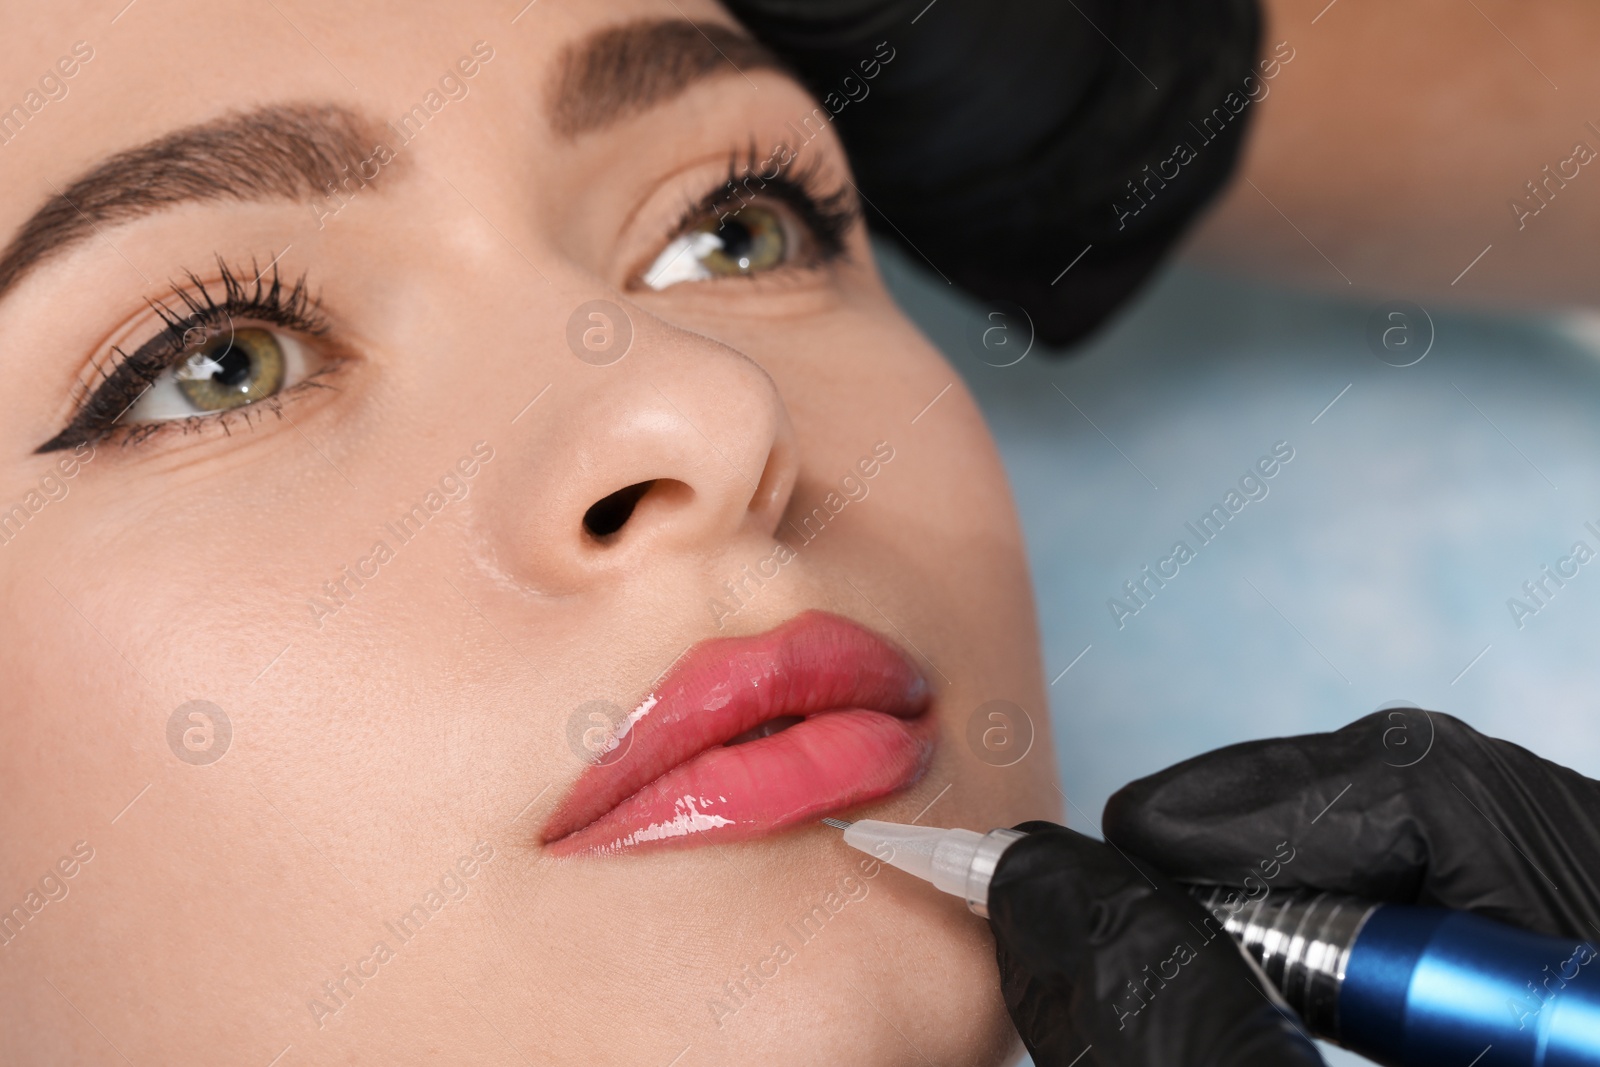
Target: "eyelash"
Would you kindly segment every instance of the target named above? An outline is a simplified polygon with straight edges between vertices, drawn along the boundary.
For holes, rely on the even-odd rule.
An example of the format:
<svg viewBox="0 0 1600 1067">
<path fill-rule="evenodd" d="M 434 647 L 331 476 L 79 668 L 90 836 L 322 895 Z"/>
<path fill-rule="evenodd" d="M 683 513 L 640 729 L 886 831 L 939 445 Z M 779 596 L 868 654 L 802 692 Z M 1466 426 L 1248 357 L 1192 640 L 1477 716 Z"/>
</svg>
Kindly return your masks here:
<svg viewBox="0 0 1600 1067">
<path fill-rule="evenodd" d="M 689 204 L 667 236 L 667 243 L 683 235 L 712 215 L 733 217 L 747 201 L 738 191 L 741 186 L 749 191 L 748 181 L 760 184 L 750 197 L 776 200 L 793 212 L 812 244 L 813 266 L 840 260 L 846 253 L 844 239 L 860 214 L 851 188 L 845 181 L 830 190 L 823 186 L 820 175 L 821 159 L 815 157 L 800 170 L 786 174 L 780 165 L 776 174 L 767 177 L 761 170 L 763 164 L 771 164 L 776 152 L 762 159 L 753 141 L 746 149 L 731 151 L 725 180 L 698 200 Z M 747 275 L 749 281 L 758 275 Z"/>
<path fill-rule="evenodd" d="M 210 330 L 242 319 L 265 323 L 313 337 L 323 337 L 329 330 L 317 299 L 309 293 L 304 275 L 286 287 L 275 265 L 262 272 L 252 262 L 248 283 L 218 256 L 218 284 L 223 288 L 220 301 L 194 273 L 187 273 L 189 287 L 174 285 L 169 300 L 182 305 L 181 312 L 158 300 L 148 304 L 163 322 L 162 330 L 130 353 L 114 346 L 107 360 L 91 368 L 91 380 L 82 386 L 74 418 L 58 435 L 35 450 L 37 455 L 90 443 L 100 443 L 122 431 L 124 444 L 135 443 L 170 425 L 190 426 L 215 420 L 226 427 L 228 417 L 253 417 L 298 388 L 314 384 L 314 375 L 268 400 L 227 411 L 166 422 L 121 426 L 117 421 L 162 374 L 182 362 L 191 348 L 186 339 L 195 329 Z"/>
</svg>

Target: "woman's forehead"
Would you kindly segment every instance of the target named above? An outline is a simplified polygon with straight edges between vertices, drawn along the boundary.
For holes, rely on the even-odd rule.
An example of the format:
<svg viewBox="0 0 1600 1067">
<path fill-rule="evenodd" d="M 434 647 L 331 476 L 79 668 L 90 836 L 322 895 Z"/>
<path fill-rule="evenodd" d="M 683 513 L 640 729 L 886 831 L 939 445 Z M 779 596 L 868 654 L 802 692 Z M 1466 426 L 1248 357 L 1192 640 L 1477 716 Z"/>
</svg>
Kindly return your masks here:
<svg viewBox="0 0 1600 1067">
<path fill-rule="evenodd" d="M 356 67 L 369 74 L 448 51 L 454 39 L 484 37 L 536 59 L 540 52 L 548 55 L 603 26 L 647 18 L 733 24 L 732 18 L 712 0 L 567 0 L 458 0 L 446 6 L 411 0 L 347 0 L 334 6 L 301 0 L 273 0 L 264 4 L 241 0 L 112 0 L 62 0 L 42 6 L 8 0 L 0 6 L 0 65 L 10 82 L 26 78 L 27 63 L 51 58 L 55 50 L 79 39 L 140 62 L 181 81 L 187 72 L 233 64 L 279 63 L 286 74 L 308 73 L 319 63 L 337 76 L 341 67 Z M 359 79 L 354 84 L 363 92 L 370 87 Z"/>
<path fill-rule="evenodd" d="M 291 0 L 269 3 L 206 3 L 201 0 L 134 0 L 109 15 L 104 4 L 53 4 L 43 13 L 10 3 L 0 13 L 0 115 L 20 110 L 0 139 L 14 136 L 37 119 L 59 127 L 84 125 L 60 113 L 69 110 L 117 120 L 132 133 L 174 128 L 218 112 L 291 97 L 387 112 L 427 89 L 425 83 L 448 71 L 479 41 L 496 53 L 503 75 L 540 103 L 551 105 L 551 69 L 608 37 L 606 31 L 625 24 L 652 23 L 658 32 L 629 39 L 631 47 L 609 50 L 610 87 L 661 88 L 688 80 L 717 63 L 735 71 L 749 65 L 771 65 L 711 0 L 685 0 L 665 6 L 645 0 L 491 0 L 466 0 L 446 5 L 358 2 L 329 7 Z M 76 102 L 46 115 L 60 84 Z M 30 94 L 45 98 L 41 109 Z"/>
<path fill-rule="evenodd" d="M 295 0 L 210 5 L 192 0 L 137 0 L 111 15 L 76 5 L 51 6 L 43 15 L 8 4 L 0 18 L 0 175 L 21 179 L 44 163 L 128 146 L 229 111 L 279 102 L 318 102 L 386 117 L 406 114 L 444 78 L 461 77 L 475 50 L 493 52 L 499 101 L 520 107 L 547 129 L 553 116 L 572 134 L 639 101 L 656 102 L 719 68 L 731 74 L 776 64 L 708 0 L 690 0 L 665 7 L 635 0 L 606 0 L 559 6 L 549 0 L 518 4 L 474 0 L 448 5 L 354 3 L 323 11 Z M 574 105 L 573 92 L 590 98 Z"/>
</svg>

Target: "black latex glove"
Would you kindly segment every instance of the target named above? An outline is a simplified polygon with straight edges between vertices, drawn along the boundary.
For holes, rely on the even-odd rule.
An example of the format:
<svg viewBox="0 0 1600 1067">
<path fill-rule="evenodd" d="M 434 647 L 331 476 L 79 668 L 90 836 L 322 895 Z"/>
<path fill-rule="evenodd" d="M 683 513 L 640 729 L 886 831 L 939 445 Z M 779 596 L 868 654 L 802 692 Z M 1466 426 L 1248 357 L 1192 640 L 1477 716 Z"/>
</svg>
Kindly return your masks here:
<svg viewBox="0 0 1600 1067">
<path fill-rule="evenodd" d="M 1246 95 L 1265 92 L 1256 63 L 1260 20 L 1256 0 L 757 0 L 723 0 L 730 11 L 796 70 L 824 106 L 819 127 L 832 119 L 846 146 L 873 226 L 956 283 L 985 298 L 1015 302 L 1027 309 L 1042 340 L 1060 345 L 1078 340 L 1102 321 L 1145 280 L 1230 174 L 1254 106 L 1231 109 Z M 1127 183 L 1148 181 L 1181 143 L 1193 147 L 1194 157 L 1134 196 Z M 1070 272 L 1061 272 L 1092 244 Z"/>
<path fill-rule="evenodd" d="M 1037 1067 L 1316 1067 L 1322 1059 L 1286 1011 L 1276 1008 L 1227 934 L 1204 925 L 1208 915 L 1182 890 L 1154 871 L 1085 836 L 1047 822 L 1027 822 L 1016 828 L 1030 834 L 1003 853 L 990 886 L 988 902 L 1007 1007 Z"/>
<path fill-rule="evenodd" d="M 1584 940 L 1600 939 L 1600 783 L 1536 756 L 1517 745 L 1485 736 L 1452 716 L 1415 710 L 1376 712 L 1336 732 L 1245 743 L 1203 755 L 1126 786 L 1108 801 L 1102 826 L 1107 839 L 1180 880 L 1242 886 L 1247 874 L 1263 880 L 1262 862 L 1284 840 L 1294 849 L 1294 859 L 1275 869 L 1271 888 L 1308 887 L 1384 901 L 1460 908 L 1543 933 Z"/>
</svg>

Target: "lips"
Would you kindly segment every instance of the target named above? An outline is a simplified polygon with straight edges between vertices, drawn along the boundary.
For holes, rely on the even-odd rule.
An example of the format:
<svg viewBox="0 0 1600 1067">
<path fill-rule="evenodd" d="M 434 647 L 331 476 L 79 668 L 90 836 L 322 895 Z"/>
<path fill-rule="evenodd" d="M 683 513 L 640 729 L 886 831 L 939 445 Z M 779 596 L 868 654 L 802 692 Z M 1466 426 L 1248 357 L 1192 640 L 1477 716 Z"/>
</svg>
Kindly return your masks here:
<svg viewBox="0 0 1600 1067">
<path fill-rule="evenodd" d="M 614 731 L 597 762 L 585 770 L 547 824 L 543 837 L 553 855 L 600 853 L 749 839 L 906 788 L 920 778 L 932 754 L 934 726 L 927 680 L 902 652 L 877 635 L 838 616 L 812 610 L 761 636 L 710 640 L 694 647 Z"/>
</svg>

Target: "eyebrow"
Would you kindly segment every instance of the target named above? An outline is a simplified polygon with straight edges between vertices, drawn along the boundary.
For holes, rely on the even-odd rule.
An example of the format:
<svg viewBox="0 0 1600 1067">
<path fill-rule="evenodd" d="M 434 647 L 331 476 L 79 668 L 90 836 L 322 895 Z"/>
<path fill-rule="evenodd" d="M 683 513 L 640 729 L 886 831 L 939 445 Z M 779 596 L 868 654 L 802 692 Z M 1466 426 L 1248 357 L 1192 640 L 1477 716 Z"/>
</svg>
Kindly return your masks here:
<svg viewBox="0 0 1600 1067">
<path fill-rule="evenodd" d="M 549 95 L 549 122 L 555 133 L 569 140 L 656 107 L 701 81 L 724 74 L 744 74 L 748 68 L 791 73 L 780 59 L 758 42 L 725 25 L 674 19 L 645 19 L 601 30 L 567 46 L 558 57 Z"/>
<path fill-rule="evenodd" d="M 30 217 L 0 255 L 0 297 L 4 296 L 29 270 L 105 228 L 183 203 L 308 198 L 319 196 L 371 157 L 380 137 L 378 125 L 346 107 L 326 106 L 269 106 L 181 129 L 107 158 L 54 194 Z"/>
</svg>

